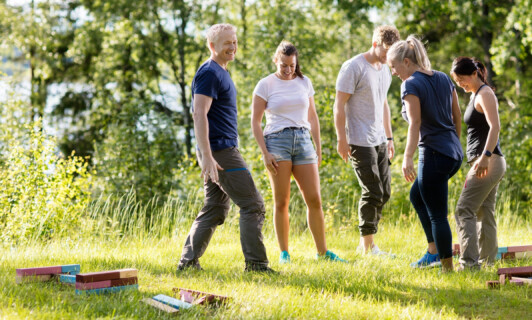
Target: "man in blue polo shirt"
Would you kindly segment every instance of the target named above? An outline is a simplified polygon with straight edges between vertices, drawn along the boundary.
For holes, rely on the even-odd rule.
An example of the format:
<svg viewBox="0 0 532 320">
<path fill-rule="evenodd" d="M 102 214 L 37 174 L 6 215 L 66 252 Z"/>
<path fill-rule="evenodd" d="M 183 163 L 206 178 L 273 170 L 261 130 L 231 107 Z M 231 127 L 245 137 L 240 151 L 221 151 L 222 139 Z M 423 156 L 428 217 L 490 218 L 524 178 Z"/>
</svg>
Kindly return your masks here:
<svg viewBox="0 0 532 320">
<path fill-rule="evenodd" d="M 185 243 L 180 261 L 178 265 L 178 270 L 189 268 L 201 269 L 199 259 L 204 253 L 217 226 L 224 223 L 230 207 L 230 199 L 240 207 L 240 239 L 246 265 L 245 271 L 273 272 L 269 267 L 262 233 L 265 211 L 263 200 L 254 183 L 246 164 L 238 150 L 237 111 L 236 89 L 227 69 L 228 62 L 233 61 L 237 48 L 236 28 L 228 24 L 216 24 L 207 31 L 207 44 L 211 53 L 210 58 L 197 71 L 192 83 L 194 127 L 197 144 L 197 155 L 202 170 L 201 175 L 204 179 L 204 188 L 205 196 L 204 205 L 194 222 Z"/>
</svg>

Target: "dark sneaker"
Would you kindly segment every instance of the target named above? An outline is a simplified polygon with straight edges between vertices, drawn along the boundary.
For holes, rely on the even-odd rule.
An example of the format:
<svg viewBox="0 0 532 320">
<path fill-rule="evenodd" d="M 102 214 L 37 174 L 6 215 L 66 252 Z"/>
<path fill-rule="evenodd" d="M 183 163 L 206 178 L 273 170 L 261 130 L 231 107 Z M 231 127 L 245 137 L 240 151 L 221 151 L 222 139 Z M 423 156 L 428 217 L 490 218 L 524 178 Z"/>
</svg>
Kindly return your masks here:
<svg viewBox="0 0 532 320">
<path fill-rule="evenodd" d="M 187 263 L 179 263 L 177 267 L 177 272 L 181 271 L 190 270 L 196 270 L 200 271 L 203 270 L 200 265 L 198 261 L 191 261 Z"/>
<path fill-rule="evenodd" d="M 269 274 L 279 274 L 278 272 L 270 268 L 266 265 L 261 264 L 247 263 L 244 271 L 247 272 L 257 272 Z"/>
<path fill-rule="evenodd" d="M 410 264 L 411 268 L 427 268 L 436 267 L 441 265 L 439 254 L 431 254 L 427 251 L 423 257 L 417 261 Z"/>
</svg>

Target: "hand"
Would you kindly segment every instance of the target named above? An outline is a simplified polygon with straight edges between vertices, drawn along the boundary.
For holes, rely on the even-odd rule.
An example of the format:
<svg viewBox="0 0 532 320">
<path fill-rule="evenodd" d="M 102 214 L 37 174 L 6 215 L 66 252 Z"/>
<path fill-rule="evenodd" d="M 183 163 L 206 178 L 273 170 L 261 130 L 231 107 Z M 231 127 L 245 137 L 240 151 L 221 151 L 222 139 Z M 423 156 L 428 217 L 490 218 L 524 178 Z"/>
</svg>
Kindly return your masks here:
<svg viewBox="0 0 532 320">
<path fill-rule="evenodd" d="M 483 155 L 475 163 L 473 167 L 473 168 L 476 172 L 475 174 L 477 178 L 482 178 L 486 176 L 488 172 L 489 158 Z"/>
<path fill-rule="evenodd" d="M 201 164 L 202 171 L 201 172 L 201 177 L 204 178 L 204 183 L 208 182 L 209 178 L 213 183 L 218 183 L 219 179 L 218 170 L 224 170 L 216 161 L 212 156 L 212 155 L 208 156 L 204 156 L 202 159 Z"/>
<path fill-rule="evenodd" d="M 416 173 L 414 169 L 413 161 L 412 157 L 409 157 L 405 156 L 403 160 L 402 169 L 405 180 L 409 182 L 413 182 L 416 178 Z"/>
<path fill-rule="evenodd" d="M 274 175 L 278 174 L 277 173 L 278 164 L 277 163 L 274 157 L 268 152 L 267 151 L 264 155 L 263 153 L 263 160 L 266 168 Z"/>
<path fill-rule="evenodd" d="M 349 156 L 349 146 L 346 140 L 338 140 L 337 145 L 337 151 L 338 153 L 344 161 L 345 162 L 347 163 Z"/>
<path fill-rule="evenodd" d="M 318 167 L 320 167 L 322 160 L 322 152 L 321 150 L 317 150 L 316 152 L 318 157 L 317 162 Z"/>
<path fill-rule="evenodd" d="M 393 159 L 395 151 L 394 148 L 393 140 L 389 140 L 387 143 L 387 147 L 388 155 L 390 160 Z"/>
</svg>

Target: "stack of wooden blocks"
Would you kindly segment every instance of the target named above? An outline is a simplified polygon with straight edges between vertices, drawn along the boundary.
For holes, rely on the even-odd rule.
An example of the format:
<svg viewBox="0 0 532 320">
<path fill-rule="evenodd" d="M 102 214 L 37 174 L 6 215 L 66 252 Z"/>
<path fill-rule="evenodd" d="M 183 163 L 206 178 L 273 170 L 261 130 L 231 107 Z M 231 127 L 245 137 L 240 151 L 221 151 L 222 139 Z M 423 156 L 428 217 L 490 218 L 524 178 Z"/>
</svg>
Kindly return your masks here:
<svg viewBox="0 0 532 320">
<path fill-rule="evenodd" d="M 227 297 L 204 292 L 181 288 L 174 288 L 173 291 L 180 294 L 181 300 L 161 294 L 157 295 L 152 298 L 144 298 L 142 301 L 158 309 L 170 313 L 175 313 L 182 309 L 187 309 L 193 307 L 194 305 L 219 304 L 228 300 L 230 298 Z"/>
<path fill-rule="evenodd" d="M 122 269 L 117 270 L 78 274 L 76 276 L 75 284 L 76 290 L 76 294 L 89 294 L 93 293 L 96 294 L 114 292 L 131 289 L 138 290 L 138 280 L 137 275 L 138 273 L 136 269 Z"/>
<path fill-rule="evenodd" d="M 24 268 L 16 269 L 16 283 L 40 282 L 59 279 L 63 283 L 71 283 L 76 274 L 80 272 L 80 264 L 72 264 L 70 265 L 52 266 L 46 267 Z"/>
<path fill-rule="evenodd" d="M 521 285 L 528 284 L 528 285 L 532 284 L 532 266 L 526 266 L 522 267 L 498 268 L 499 281 L 487 281 L 488 288 L 493 288 L 501 286 L 506 284 L 506 280 L 508 279 L 510 284 Z"/>
<path fill-rule="evenodd" d="M 523 245 L 521 246 L 517 246 L 499 247 L 498 252 L 496 258 L 497 260 L 506 259 L 532 258 L 532 245 Z M 460 255 L 461 250 L 459 244 L 453 244 L 453 255 Z"/>
</svg>

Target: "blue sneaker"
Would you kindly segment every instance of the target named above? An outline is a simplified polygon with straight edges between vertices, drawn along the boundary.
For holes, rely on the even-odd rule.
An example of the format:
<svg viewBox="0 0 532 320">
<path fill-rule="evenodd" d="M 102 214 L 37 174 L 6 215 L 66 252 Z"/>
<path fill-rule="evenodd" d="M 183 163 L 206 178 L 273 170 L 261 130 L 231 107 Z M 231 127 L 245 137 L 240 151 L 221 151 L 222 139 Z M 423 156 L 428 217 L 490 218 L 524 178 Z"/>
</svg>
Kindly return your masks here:
<svg viewBox="0 0 532 320">
<path fill-rule="evenodd" d="M 279 263 L 282 264 L 289 264 L 290 262 L 290 256 L 288 252 L 286 251 L 282 251 L 279 258 Z"/>
<path fill-rule="evenodd" d="M 349 262 L 343 259 L 342 259 L 336 255 L 336 254 L 329 250 L 328 249 L 324 255 L 321 255 L 317 254 L 317 259 L 322 260 L 326 260 L 338 262 L 342 262 L 346 263 Z"/>
<path fill-rule="evenodd" d="M 416 262 L 409 264 L 413 268 L 427 268 L 436 267 L 441 265 L 439 254 L 431 254 L 427 251 L 423 257 Z"/>
</svg>

